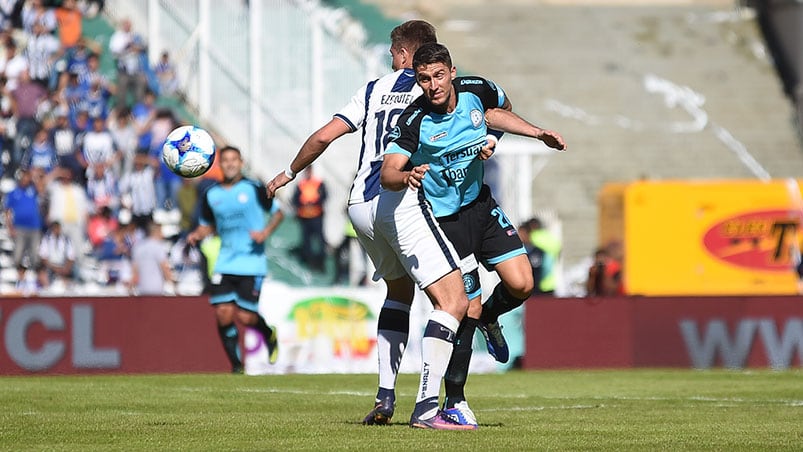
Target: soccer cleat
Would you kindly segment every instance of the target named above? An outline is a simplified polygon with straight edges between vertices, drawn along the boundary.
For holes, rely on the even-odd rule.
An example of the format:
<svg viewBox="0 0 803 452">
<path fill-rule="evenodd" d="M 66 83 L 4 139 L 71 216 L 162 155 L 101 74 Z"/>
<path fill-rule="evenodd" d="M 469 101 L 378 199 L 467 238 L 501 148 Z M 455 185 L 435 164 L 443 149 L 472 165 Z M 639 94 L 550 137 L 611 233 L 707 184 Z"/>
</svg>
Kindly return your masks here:
<svg viewBox="0 0 803 452">
<path fill-rule="evenodd" d="M 502 328 L 497 321 L 490 323 L 481 323 L 479 328 L 485 338 L 488 351 L 499 363 L 506 363 L 509 359 L 509 348 L 502 332 Z"/>
<path fill-rule="evenodd" d="M 271 329 L 271 333 L 266 343 L 268 351 L 269 361 L 270 364 L 276 364 L 278 357 L 278 345 L 277 332 L 275 327 Z"/>
<path fill-rule="evenodd" d="M 461 424 L 456 422 L 451 418 L 445 415 L 443 411 L 438 410 L 437 414 L 431 418 L 427 419 L 421 419 L 413 415 L 410 421 L 410 427 L 415 428 L 424 429 L 447 430 L 473 430 L 477 429 L 477 425 Z"/>
<path fill-rule="evenodd" d="M 451 408 L 443 410 L 444 416 L 448 417 L 454 421 L 462 425 L 471 425 L 477 428 L 478 424 L 475 416 L 473 412 L 466 401 L 461 401 Z"/>
<path fill-rule="evenodd" d="M 389 397 L 387 397 L 382 400 L 377 402 L 375 406 L 362 421 L 363 425 L 389 425 L 394 412 L 394 401 Z"/>
</svg>

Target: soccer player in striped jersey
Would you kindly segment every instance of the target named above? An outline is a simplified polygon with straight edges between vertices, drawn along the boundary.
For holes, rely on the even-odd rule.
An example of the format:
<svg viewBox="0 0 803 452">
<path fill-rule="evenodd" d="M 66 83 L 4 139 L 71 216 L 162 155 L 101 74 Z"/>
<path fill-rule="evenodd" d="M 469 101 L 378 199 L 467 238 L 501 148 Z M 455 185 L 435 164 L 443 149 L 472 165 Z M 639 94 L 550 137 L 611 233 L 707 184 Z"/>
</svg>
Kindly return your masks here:
<svg viewBox="0 0 803 452">
<path fill-rule="evenodd" d="M 490 81 L 479 77 L 457 77 L 448 50 L 441 44 L 429 43 L 420 47 L 414 56 L 413 66 L 418 84 L 423 88 L 423 95 L 411 104 L 401 116 L 392 134 L 393 140 L 387 148 L 381 172 L 381 185 L 392 190 L 418 189 L 431 205 L 438 222 L 458 251 L 461 259 L 478 259 L 487 269 L 496 271 L 501 280 L 483 307 L 480 303 L 481 290 L 478 271 L 474 270 L 463 275 L 467 293 L 471 303 L 457 338 L 446 381 L 445 412 L 462 422 L 477 424 L 465 400 L 464 390 L 471 356 L 471 344 L 475 329 L 480 328 L 486 338 L 489 352 L 500 362 L 508 361 L 507 345 L 497 321 L 498 316 L 520 305 L 530 296 L 534 285 L 530 263 L 515 227 L 508 219 L 491 195 L 489 187 L 483 183 L 484 170 L 482 161 L 490 157 L 497 138 L 490 134 L 488 128 L 538 138 L 550 147 L 561 150 L 566 149 L 562 137 L 554 132 L 533 126 L 510 111 L 511 106 L 503 90 Z"/>
<path fill-rule="evenodd" d="M 241 324 L 253 327 L 262 334 L 268 349 L 270 364 L 276 363 L 278 353 L 277 331 L 268 325 L 258 310 L 261 286 L 268 269 L 264 248 L 265 241 L 278 227 L 284 216 L 277 201 L 267 198 L 264 186 L 242 176 L 243 162 L 240 150 L 231 146 L 225 146 L 218 153 L 223 181 L 209 187 L 201 197 L 200 225 L 186 237 L 187 243 L 194 245 L 213 232 L 219 234 L 221 246 L 211 277 L 210 303 L 214 306 L 221 340 L 232 367 L 232 373 L 241 373 L 243 369 L 239 347 L 239 335 L 235 322 L 235 315 Z M 270 221 L 266 220 L 266 213 L 270 213 Z"/>
<path fill-rule="evenodd" d="M 395 408 L 395 387 L 398 370 L 408 338 L 410 308 L 414 294 L 414 281 L 431 299 L 435 308 L 428 320 L 422 344 L 422 371 L 416 410 L 409 424 L 414 427 L 449 430 L 475 429 L 477 425 L 462 425 L 445 416 L 437 407 L 440 387 L 453 347 L 453 340 L 468 305 L 456 252 L 432 216 L 432 211 L 415 190 L 395 192 L 383 191 L 379 183 L 379 174 L 385 149 L 399 116 L 411 101 L 421 94 L 411 69 L 413 53 L 423 44 L 437 41 L 434 27 L 425 21 L 412 20 L 398 26 L 391 33 L 391 52 L 394 72 L 371 82 L 361 88 L 347 105 L 326 124 L 309 137 L 286 170 L 278 174 L 268 185 L 269 196 L 288 183 L 326 150 L 330 143 L 343 135 L 361 130 L 362 140 L 357 173 L 350 194 L 348 212 L 358 238 L 376 267 L 375 280 L 383 278 L 387 286 L 387 295 L 378 320 L 379 387 L 374 408 L 362 422 L 369 425 L 389 423 Z"/>
</svg>

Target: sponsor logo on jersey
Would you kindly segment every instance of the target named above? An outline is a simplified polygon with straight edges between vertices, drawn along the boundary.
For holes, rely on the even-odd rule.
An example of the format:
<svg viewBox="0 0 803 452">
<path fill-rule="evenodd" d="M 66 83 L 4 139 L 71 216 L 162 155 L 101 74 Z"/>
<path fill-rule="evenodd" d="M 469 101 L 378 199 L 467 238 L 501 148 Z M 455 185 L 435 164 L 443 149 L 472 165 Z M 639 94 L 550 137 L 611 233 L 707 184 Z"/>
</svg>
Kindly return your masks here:
<svg viewBox="0 0 803 452">
<path fill-rule="evenodd" d="M 477 109 L 472 109 L 470 113 L 470 117 L 474 128 L 479 128 L 483 123 L 483 119 L 484 121 L 483 115 L 481 111 Z"/>
<path fill-rule="evenodd" d="M 484 143 L 479 143 L 472 146 L 466 147 L 450 153 L 444 154 L 441 158 L 445 167 L 459 160 L 475 158 L 474 157 L 479 154 L 483 147 Z"/>
<path fill-rule="evenodd" d="M 412 113 L 406 122 L 406 124 L 407 126 L 411 126 L 414 119 L 423 111 L 419 108 Z"/>
<path fill-rule="evenodd" d="M 448 135 L 447 131 L 442 131 L 430 137 L 429 136 L 429 141 L 434 142 L 438 140 L 447 136 Z"/>
<path fill-rule="evenodd" d="M 465 179 L 468 174 L 469 168 L 447 168 L 440 171 L 441 177 L 446 181 L 454 185 Z"/>
<path fill-rule="evenodd" d="M 460 83 L 462 85 L 477 85 L 482 84 L 485 82 L 481 79 L 462 79 Z"/>
</svg>

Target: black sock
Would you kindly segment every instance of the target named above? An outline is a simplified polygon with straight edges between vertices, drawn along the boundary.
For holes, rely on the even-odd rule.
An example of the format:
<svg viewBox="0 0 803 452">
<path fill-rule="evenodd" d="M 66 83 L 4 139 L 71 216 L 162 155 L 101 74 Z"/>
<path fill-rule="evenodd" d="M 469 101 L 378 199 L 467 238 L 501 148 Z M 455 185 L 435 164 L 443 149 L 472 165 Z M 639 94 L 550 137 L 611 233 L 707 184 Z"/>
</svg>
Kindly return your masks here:
<svg viewBox="0 0 803 452">
<path fill-rule="evenodd" d="M 385 399 L 385 398 L 389 398 L 391 400 L 395 403 L 395 390 L 393 389 L 382 388 L 380 387 L 377 392 L 376 401 L 379 402 Z"/>
<path fill-rule="evenodd" d="M 480 319 L 484 323 L 492 323 L 496 321 L 499 316 L 512 310 L 522 305 L 526 300 L 513 297 L 500 281 L 495 288 L 492 294 L 483 306 L 483 310 Z"/>
<path fill-rule="evenodd" d="M 258 330 L 263 337 L 266 345 L 269 343 L 273 330 L 270 326 L 268 326 L 264 319 L 261 315 L 257 315 L 258 321 L 253 327 Z"/>
<path fill-rule="evenodd" d="M 233 370 L 237 371 L 242 369 L 242 364 L 239 343 L 239 334 L 236 327 L 233 323 L 225 326 L 219 326 L 218 330 L 224 349 L 231 364 Z"/>
<path fill-rule="evenodd" d="M 461 323 L 456 334 L 456 339 L 454 343 L 454 348 L 451 357 L 444 379 L 445 395 L 445 408 L 452 408 L 455 404 L 465 400 L 464 388 L 466 384 L 472 352 L 472 346 L 474 334 L 479 321 L 476 319 L 465 317 Z"/>
</svg>

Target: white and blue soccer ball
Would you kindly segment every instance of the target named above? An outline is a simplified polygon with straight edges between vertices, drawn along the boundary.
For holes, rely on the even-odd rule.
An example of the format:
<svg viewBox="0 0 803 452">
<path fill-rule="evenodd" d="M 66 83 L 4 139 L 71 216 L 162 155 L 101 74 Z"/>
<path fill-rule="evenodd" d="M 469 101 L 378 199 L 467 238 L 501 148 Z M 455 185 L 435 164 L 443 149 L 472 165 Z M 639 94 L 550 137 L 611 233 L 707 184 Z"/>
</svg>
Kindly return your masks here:
<svg viewBox="0 0 803 452">
<path fill-rule="evenodd" d="M 210 134 L 205 130 L 196 126 L 189 125 L 179 127 L 170 132 L 162 148 L 162 159 L 166 166 L 177 175 L 187 178 L 194 178 L 202 175 L 210 169 L 215 159 L 215 144 Z"/>
</svg>

